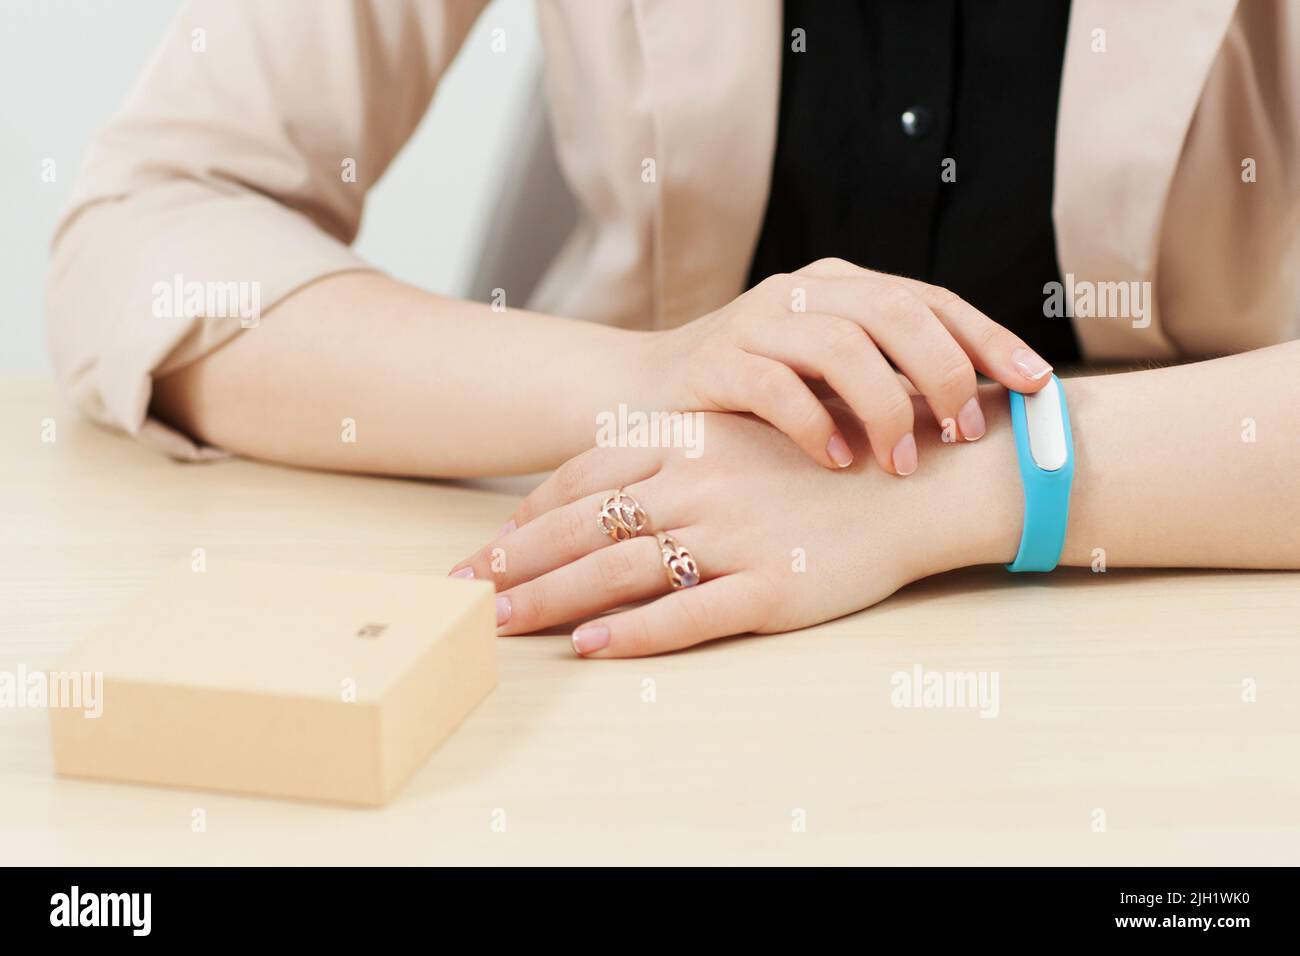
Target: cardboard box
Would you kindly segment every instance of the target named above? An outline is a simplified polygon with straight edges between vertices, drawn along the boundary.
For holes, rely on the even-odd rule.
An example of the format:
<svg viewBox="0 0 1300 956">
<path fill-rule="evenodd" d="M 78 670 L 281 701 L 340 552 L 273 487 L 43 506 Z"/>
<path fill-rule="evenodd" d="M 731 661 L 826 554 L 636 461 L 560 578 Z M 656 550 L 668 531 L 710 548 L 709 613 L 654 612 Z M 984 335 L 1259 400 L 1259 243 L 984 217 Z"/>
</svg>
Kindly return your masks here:
<svg viewBox="0 0 1300 956">
<path fill-rule="evenodd" d="M 103 673 L 102 714 L 97 718 L 71 708 L 50 708 L 55 770 L 58 774 L 369 805 L 383 805 L 497 683 L 494 595 L 490 583 L 411 575 L 349 573 L 297 567 L 213 562 L 200 574 L 186 568 L 161 580 L 58 664 L 59 673 Z"/>
</svg>

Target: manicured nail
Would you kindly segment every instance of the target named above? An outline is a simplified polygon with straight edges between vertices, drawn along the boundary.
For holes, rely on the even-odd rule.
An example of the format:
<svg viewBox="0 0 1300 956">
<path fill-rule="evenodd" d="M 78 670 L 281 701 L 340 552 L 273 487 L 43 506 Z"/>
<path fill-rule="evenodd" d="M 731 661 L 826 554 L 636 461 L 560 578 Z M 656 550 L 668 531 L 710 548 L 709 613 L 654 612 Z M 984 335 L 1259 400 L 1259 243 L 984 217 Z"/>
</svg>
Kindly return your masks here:
<svg viewBox="0 0 1300 956">
<path fill-rule="evenodd" d="M 980 405 L 977 398 L 971 397 L 963 406 L 958 415 L 957 421 L 963 436 L 967 441 L 977 440 L 985 434 L 986 424 Z"/>
<path fill-rule="evenodd" d="M 453 578 L 470 579 L 474 578 L 474 571 L 472 567 L 464 567 L 448 575 Z"/>
<path fill-rule="evenodd" d="M 843 468 L 847 467 L 853 462 L 853 455 L 845 439 L 839 432 L 835 432 L 828 441 L 827 448 L 827 454 L 838 467 Z"/>
<path fill-rule="evenodd" d="M 516 530 L 516 523 L 514 519 L 510 519 L 500 530 L 497 537 L 502 537 Z"/>
<path fill-rule="evenodd" d="M 577 629 L 572 635 L 571 642 L 575 653 L 581 656 L 601 650 L 609 644 L 610 638 L 610 633 L 607 627 L 596 625 L 586 625 Z"/>
<path fill-rule="evenodd" d="M 1024 376 L 1031 381 L 1038 381 L 1053 371 L 1052 366 L 1034 352 L 1026 348 L 1018 348 L 1012 354 L 1013 362 Z"/>
<path fill-rule="evenodd" d="M 911 474 L 916 470 L 918 462 L 917 448 L 913 434 L 909 432 L 895 446 L 892 453 L 892 460 L 896 473 L 901 476 L 906 476 Z"/>
<path fill-rule="evenodd" d="M 498 626 L 503 625 L 509 621 L 512 613 L 512 605 L 509 597 L 505 595 L 498 595 L 495 600 L 496 616 L 496 622 Z"/>
</svg>

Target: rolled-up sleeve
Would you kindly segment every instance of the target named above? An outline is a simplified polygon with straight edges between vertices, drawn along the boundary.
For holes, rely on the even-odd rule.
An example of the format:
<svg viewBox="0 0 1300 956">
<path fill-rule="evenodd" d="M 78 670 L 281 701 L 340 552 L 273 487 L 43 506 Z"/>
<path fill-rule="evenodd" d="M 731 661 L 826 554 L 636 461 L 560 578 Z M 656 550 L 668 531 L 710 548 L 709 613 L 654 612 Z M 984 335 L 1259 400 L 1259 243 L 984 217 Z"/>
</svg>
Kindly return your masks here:
<svg viewBox="0 0 1300 956">
<path fill-rule="evenodd" d="M 45 308 L 52 360 L 61 390 L 83 413 L 154 444 L 176 457 L 201 460 L 218 454 L 148 416 L 153 377 L 190 363 L 256 323 L 294 290 L 326 275 L 369 267 L 349 248 L 360 224 L 365 195 L 420 122 L 440 78 L 483 5 L 475 0 L 198 0 L 183 10 L 122 111 L 96 136 L 52 243 Z"/>
</svg>

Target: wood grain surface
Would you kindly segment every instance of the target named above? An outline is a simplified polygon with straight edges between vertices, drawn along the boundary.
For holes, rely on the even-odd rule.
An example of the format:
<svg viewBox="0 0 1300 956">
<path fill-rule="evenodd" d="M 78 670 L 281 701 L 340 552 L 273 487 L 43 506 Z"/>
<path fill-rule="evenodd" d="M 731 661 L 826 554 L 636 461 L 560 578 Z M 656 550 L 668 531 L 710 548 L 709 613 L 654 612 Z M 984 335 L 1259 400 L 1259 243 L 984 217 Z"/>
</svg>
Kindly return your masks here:
<svg viewBox="0 0 1300 956">
<path fill-rule="evenodd" d="M 646 660 L 575 660 L 565 634 L 499 640 L 501 686 L 419 772 L 390 807 L 377 811 L 55 778 L 45 712 L 26 708 L 0 708 L 0 855 L 5 863 L 121 864 L 366 863 L 985 863 L 1179 864 L 1300 863 L 1300 574 L 1072 570 L 1025 579 L 984 567 L 921 582 L 871 610 L 794 634 L 726 640 L 689 652 Z M 229 558 L 439 575 L 494 533 L 513 508 L 514 494 L 460 484 L 331 475 L 236 461 L 183 466 L 78 418 L 58 405 L 49 381 L 0 381 L 0 530 L 0 670 L 46 668 L 161 571 L 188 563 L 201 547 L 209 565 Z M 895 677 L 921 671 L 997 675 L 997 716 L 982 717 L 977 708 L 896 707 Z"/>
</svg>

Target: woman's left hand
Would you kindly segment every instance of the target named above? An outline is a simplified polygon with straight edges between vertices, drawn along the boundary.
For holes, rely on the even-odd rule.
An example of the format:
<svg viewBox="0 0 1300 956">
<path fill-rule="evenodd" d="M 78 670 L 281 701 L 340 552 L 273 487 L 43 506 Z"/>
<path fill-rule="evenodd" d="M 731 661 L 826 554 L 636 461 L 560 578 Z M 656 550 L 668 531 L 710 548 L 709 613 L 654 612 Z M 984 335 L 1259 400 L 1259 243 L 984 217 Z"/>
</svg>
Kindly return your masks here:
<svg viewBox="0 0 1300 956">
<path fill-rule="evenodd" d="M 732 634 L 782 632 L 834 618 L 873 604 L 910 581 L 959 566 L 1011 559 L 1019 526 L 1019 485 L 1003 390 L 986 388 L 982 401 L 999 411 L 989 417 L 990 440 L 956 450 L 942 442 L 937 429 L 918 429 L 918 438 L 931 446 L 937 466 L 905 481 L 886 473 L 865 455 L 841 473 L 817 466 L 784 435 L 762 421 L 736 414 L 700 413 L 704 439 L 697 458 L 688 458 L 681 449 L 595 448 L 571 459 L 532 492 L 495 540 L 453 569 L 453 575 L 494 581 L 497 589 L 497 616 L 501 635 L 523 634 L 590 618 L 573 632 L 573 649 L 584 656 L 627 657 L 661 653 Z M 645 510 L 646 526 L 635 536 L 615 543 L 597 524 L 603 504 L 620 487 Z M 672 590 L 656 532 L 665 532 L 695 559 L 700 583 Z M 847 438 L 860 449 L 866 441 L 850 415 L 838 415 Z M 632 609 L 609 611 L 646 599 L 655 599 Z"/>
</svg>

